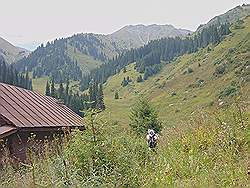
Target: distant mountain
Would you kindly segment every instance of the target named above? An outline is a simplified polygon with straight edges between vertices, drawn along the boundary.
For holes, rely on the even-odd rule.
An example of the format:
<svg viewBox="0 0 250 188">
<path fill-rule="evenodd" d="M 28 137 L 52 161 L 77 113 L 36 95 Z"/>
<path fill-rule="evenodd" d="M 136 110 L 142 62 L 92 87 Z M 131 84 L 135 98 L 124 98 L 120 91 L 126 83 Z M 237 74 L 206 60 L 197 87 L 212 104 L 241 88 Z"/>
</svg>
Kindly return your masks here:
<svg viewBox="0 0 250 188">
<path fill-rule="evenodd" d="M 132 48 L 138 48 L 148 43 L 149 41 L 166 37 L 177 37 L 175 36 L 183 37 L 192 32 L 190 31 L 181 29 L 177 29 L 170 25 L 150 25 L 148 26 L 141 25 L 127 26 L 112 34 L 107 35 L 93 34 L 94 33 L 77 34 L 67 38 L 58 39 L 45 45 L 39 47 L 27 57 L 22 59 L 16 63 L 16 67 L 20 72 L 28 68 L 28 70 L 33 72 L 33 77 L 37 77 L 53 75 L 57 81 L 68 78 L 76 80 L 80 79 L 82 75 L 87 73 L 123 52 Z"/>
<path fill-rule="evenodd" d="M 235 22 L 240 19 L 244 18 L 249 15 L 250 15 L 250 4 L 243 4 L 242 6 L 238 6 L 230 10 L 225 13 L 215 17 L 212 19 L 206 24 L 200 25 L 197 30 L 200 31 L 205 28 L 207 28 L 212 25 L 229 23 L 230 24 Z"/>
<path fill-rule="evenodd" d="M 0 37 L 0 58 L 5 60 L 8 64 L 12 64 L 12 63 L 16 62 L 26 56 L 30 53 L 28 50 L 21 48 L 15 46 L 10 43 L 4 39 Z"/>
<path fill-rule="evenodd" d="M 169 37 L 175 37 L 179 36 L 180 37 L 184 37 L 193 32 L 188 30 L 182 29 L 178 29 L 171 25 L 158 25 L 154 24 L 150 25 L 145 25 L 139 24 L 141 25 L 132 25 L 126 26 L 108 36 L 114 41 L 118 43 L 125 48 L 129 49 L 132 48 L 137 48 L 146 44 L 152 40 Z"/>
</svg>

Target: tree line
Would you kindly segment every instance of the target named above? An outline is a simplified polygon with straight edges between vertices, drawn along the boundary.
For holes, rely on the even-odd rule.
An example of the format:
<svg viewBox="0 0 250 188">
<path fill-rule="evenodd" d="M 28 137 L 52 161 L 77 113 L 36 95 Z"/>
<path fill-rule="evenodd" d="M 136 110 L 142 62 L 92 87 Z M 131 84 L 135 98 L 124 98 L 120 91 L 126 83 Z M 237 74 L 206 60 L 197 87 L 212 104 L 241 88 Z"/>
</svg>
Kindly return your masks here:
<svg viewBox="0 0 250 188">
<path fill-rule="evenodd" d="M 109 77 L 115 74 L 120 71 L 126 66 L 131 63 L 136 62 L 135 69 L 139 72 L 144 74 L 143 78 L 145 80 L 150 76 L 155 74 L 161 70 L 163 60 L 166 63 L 170 63 L 174 58 L 182 55 L 186 53 L 192 53 L 197 51 L 201 48 L 206 47 L 211 44 L 215 45 L 222 41 L 224 37 L 230 33 L 229 24 L 223 24 L 221 25 L 213 25 L 185 38 L 176 37 L 174 38 L 165 38 L 157 40 L 151 41 L 146 45 L 137 49 L 132 49 L 128 51 L 123 52 L 118 56 L 114 57 L 110 62 L 102 64 L 99 68 L 92 70 L 89 75 L 84 75 L 81 81 L 80 85 L 81 90 L 86 90 L 89 86 L 90 80 L 94 80 L 98 83 L 102 83 L 106 82 Z"/>
<path fill-rule="evenodd" d="M 50 96 L 56 98 L 70 108 L 75 112 L 80 115 L 83 115 L 81 111 L 84 110 L 91 108 L 102 110 L 105 110 L 103 88 L 102 84 L 98 84 L 95 82 L 91 82 L 88 93 L 79 94 L 79 92 L 74 93 L 70 87 L 70 83 L 67 79 L 66 83 L 60 82 L 58 89 L 56 88 L 54 78 L 52 78 L 51 81 L 47 81 L 45 93 L 46 96 Z"/>
<path fill-rule="evenodd" d="M 78 64 L 77 60 L 70 58 L 67 53 L 67 48 L 68 48 L 66 39 L 59 39 L 61 40 L 56 39 L 56 40 L 52 42 L 48 42 L 45 46 L 42 44 L 33 52 L 29 56 L 22 59 L 15 64 L 15 67 L 20 71 L 29 70 L 27 71 L 33 72 L 33 78 L 45 76 L 49 76 L 53 75 L 55 83 L 59 83 L 62 79 L 65 83 L 67 79 L 76 80 L 82 80 L 82 72 Z"/>
<path fill-rule="evenodd" d="M 1 82 L 16 86 L 31 90 L 32 90 L 32 79 L 29 78 L 29 76 L 28 71 L 22 74 L 17 71 L 12 65 L 7 65 L 5 61 L 1 59 L 0 62 L 0 82 Z"/>
</svg>

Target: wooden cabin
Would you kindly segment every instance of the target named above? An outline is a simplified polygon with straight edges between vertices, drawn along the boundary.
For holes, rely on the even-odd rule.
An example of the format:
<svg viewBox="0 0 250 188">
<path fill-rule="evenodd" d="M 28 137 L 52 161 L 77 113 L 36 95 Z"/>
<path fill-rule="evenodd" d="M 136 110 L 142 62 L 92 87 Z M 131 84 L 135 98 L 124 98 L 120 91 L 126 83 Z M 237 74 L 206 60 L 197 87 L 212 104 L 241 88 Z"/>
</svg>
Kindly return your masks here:
<svg viewBox="0 0 250 188">
<path fill-rule="evenodd" d="M 0 83 L 0 139 L 2 144 L 0 146 L 0 161 L 3 154 L 3 150 L 8 150 L 11 157 L 12 158 L 19 161 L 24 161 L 26 158 L 27 150 L 29 146 L 28 139 L 32 134 L 36 135 L 35 138 L 41 141 L 49 138 L 52 139 L 53 135 L 58 134 L 63 134 L 66 130 L 70 130 L 74 128 L 84 129 L 83 122 L 82 118 L 67 107 L 54 98 L 42 95 L 36 92 L 17 87 L 2 83 Z"/>
</svg>

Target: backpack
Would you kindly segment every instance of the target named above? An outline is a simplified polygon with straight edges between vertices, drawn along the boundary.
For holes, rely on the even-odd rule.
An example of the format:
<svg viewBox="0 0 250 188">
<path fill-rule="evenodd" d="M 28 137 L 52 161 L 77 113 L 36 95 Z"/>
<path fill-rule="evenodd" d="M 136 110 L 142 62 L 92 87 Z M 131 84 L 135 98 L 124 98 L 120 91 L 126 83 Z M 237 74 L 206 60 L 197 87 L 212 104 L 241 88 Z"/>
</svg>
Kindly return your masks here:
<svg viewBox="0 0 250 188">
<path fill-rule="evenodd" d="M 150 148 L 155 148 L 157 144 L 155 137 L 155 134 L 151 135 L 149 135 L 149 137 L 148 144 Z"/>
</svg>

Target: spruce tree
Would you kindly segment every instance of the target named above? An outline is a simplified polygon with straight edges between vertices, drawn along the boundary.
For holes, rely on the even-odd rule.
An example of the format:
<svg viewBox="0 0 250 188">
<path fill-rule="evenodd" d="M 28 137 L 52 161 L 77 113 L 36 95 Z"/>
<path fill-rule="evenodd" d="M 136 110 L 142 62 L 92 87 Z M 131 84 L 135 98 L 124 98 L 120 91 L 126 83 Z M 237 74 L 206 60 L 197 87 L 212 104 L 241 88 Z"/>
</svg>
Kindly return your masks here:
<svg viewBox="0 0 250 188">
<path fill-rule="evenodd" d="M 137 82 L 143 82 L 143 79 L 141 75 L 140 74 L 137 78 Z"/>
<path fill-rule="evenodd" d="M 51 91 L 50 96 L 56 98 L 56 94 L 55 85 L 54 78 L 52 78 L 51 89 Z"/>
<path fill-rule="evenodd" d="M 62 81 L 61 81 L 59 86 L 58 93 L 58 98 L 64 100 L 64 89 Z"/>
<path fill-rule="evenodd" d="M 140 97 L 131 110 L 130 120 L 131 120 L 130 126 L 136 133 L 140 134 L 144 134 L 146 133 L 148 129 L 152 129 L 156 131 L 158 133 L 161 131 L 162 127 L 161 121 L 158 118 L 158 116 L 154 108 L 153 108 L 146 97 L 140 96 Z"/>
<path fill-rule="evenodd" d="M 68 105 L 69 103 L 69 79 L 67 79 L 65 91 L 64 100 L 64 104 Z"/>
<path fill-rule="evenodd" d="M 29 86 L 30 83 L 29 82 L 29 74 L 28 70 L 26 70 L 25 81 L 25 86 L 23 86 L 27 89 L 31 88 Z"/>
<path fill-rule="evenodd" d="M 51 95 L 50 90 L 50 85 L 48 81 L 47 81 L 46 85 L 46 89 L 45 94 L 46 96 L 50 96 Z"/>
<path fill-rule="evenodd" d="M 113 98 L 118 99 L 119 99 L 119 94 L 117 90 L 115 93 L 115 97 Z"/>
<path fill-rule="evenodd" d="M 103 87 L 102 84 L 99 84 L 97 95 L 97 102 L 96 106 L 98 109 L 105 110 L 104 97 L 103 91 Z"/>
</svg>

